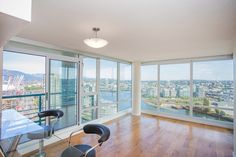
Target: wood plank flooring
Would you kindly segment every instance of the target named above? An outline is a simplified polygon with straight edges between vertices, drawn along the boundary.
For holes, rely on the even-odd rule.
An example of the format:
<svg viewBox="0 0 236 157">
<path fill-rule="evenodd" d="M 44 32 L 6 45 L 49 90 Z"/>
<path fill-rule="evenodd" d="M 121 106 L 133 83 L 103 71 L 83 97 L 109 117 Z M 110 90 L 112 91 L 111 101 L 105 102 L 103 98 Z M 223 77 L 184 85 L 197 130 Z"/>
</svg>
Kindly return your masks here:
<svg viewBox="0 0 236 157">
<path fill-rule="evenodd" d="M 174 120 L 144 114 L 140 117 L 129 115 L 124 116 L 109 122 L 106 125 L 111 129 L 111 135 L 110 139 L 97 149 L 97 157 L 232 157 L 233 145 L 233 135 L 231 130 L 193 123 Z M 53 145 L 46 148 L 47 157 L 58 157 L 68 144 L 64 142 Z M 96 144 L 97 140 L 97 137 L 92 135 L 86 135 L 82 133 L 73 137 L 73 143 L 77 144 L 81 143 L 86 144 Z"/>
</svg>

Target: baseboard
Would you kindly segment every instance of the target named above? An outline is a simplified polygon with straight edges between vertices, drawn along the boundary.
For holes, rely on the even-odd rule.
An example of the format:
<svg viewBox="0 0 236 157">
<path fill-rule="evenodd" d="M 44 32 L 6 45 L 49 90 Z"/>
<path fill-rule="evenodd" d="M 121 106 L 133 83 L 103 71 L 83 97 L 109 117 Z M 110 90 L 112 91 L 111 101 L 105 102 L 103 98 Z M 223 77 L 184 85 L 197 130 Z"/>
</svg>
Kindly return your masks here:
<svg viewBox="0 0 236 157">
<path fill-rule="evenodd" d="M 186 117 L 182 116 L 169 115 L 169 114 L 158 113 L 150 111 L 146 111 L 142 110 L 142 113 L 153 115 L 154 115 L 167 118 L 179 120 L 184 121 L 196 123 L 207 125 L 213 126 L 220 127 L 228 129 L 233 129 L 233 124 L 229 123 L 231 124 L 227 123 L 218 123 L 213 121 L 207 120 L 208 121 L 202 120 L 199 118 Z"/>
</svg>

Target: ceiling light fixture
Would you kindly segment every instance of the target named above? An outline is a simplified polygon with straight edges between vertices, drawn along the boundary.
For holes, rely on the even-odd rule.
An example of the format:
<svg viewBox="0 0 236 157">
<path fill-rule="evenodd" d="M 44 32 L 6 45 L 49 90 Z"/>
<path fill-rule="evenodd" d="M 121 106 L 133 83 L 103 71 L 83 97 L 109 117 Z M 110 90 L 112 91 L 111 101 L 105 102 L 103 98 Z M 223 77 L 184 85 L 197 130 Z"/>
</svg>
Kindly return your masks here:
<svg viewBox="0 0 236 157">
<path fill-rule="evenodd" d="M 99 30 L 100 32 L 100 28 L 96 28 L 96 27 L 92 29 L 95 33 L 95 38 L 89 38 L 84 40 L 84 43 L 89 46 L 93 48 L 101 48 L 107 45 L 108 43 L 109 42 L 101 38 L 98 38 L 97 33 Z"/>
</svg>

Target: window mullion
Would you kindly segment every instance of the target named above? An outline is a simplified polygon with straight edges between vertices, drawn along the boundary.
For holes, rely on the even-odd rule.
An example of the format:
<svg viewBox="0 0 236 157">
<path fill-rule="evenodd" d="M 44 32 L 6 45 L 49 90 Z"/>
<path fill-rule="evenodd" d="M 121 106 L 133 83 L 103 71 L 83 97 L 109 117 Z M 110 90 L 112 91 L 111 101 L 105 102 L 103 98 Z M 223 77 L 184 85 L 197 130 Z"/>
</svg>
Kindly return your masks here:
<svg viewBox="0 0 236 157">
<path fill-rule="evenodd" d="M 160 109 L 160 104 L 161 106 L 160 101 L 160 66 L 158 63 L 157 68 L 157 99 L 158 109 Z"/>
<path fill-rule="evenodd" d="M 121 63 L 117 62 L 117 94 L 116 92 L 117 96 L 117 112 L 119 112 L 119 99 L 120 85 L 120 64 Z"/>
<path fill-rule="evenodd" d="M 193 114 L 193 63 L 191 60 L 190 65 L 190 115 L 192 118 Z"/>
<path fill-rule="evenodd" d="M 96 59 L 96 86 L 97 100 L 96 99 L 97 103 L 96 101 L 98 108 L 98 112 L 97 110 L 96 118 L 98 118 L 99 113 L 101 109 L 100 100 L 100 91 L 99 93 L 100 89 L 100 59 Z"/>
</svg>

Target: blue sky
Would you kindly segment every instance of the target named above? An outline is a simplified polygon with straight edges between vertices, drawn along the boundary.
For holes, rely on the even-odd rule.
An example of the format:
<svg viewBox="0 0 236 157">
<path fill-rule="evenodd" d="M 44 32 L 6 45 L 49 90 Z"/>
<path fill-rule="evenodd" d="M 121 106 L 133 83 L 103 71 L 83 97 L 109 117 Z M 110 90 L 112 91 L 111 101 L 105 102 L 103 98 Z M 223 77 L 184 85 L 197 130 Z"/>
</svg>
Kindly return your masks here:
<svg viewBox="0 0 236 157">
<path fill-rule="evenodd" d="M 212 80 L 233 80 L 233 60 L 224 60 L 220 61 L 195 62 L 193 62 L 193 79 Z M 43 57 L 23 54 L 8 52 L 4 52 L 3 59 L 3 69 L 15 70 L 23 72 L 32 74 L 41 73 L 45 74 L 45 58 Z M 174 64 L 160 65 L 160 80 L 185 80 L 190 79 L 190 64 L 187 63 L 183 64 Z M 116 69 L 117 71 L 117 66 L 116 62 L 109 61 L 105 60 L 101 60 L 100 64 L 101 68 L 100 78 L 116 78 L 117 76 Z M 96 59 L 86 58 L 84 62 L 85 62 L 84 67 L 84 77 L 95 78 L 96 74 Z M 142 80 L 157 80 L 157 65 L 149 65 L 147 66 L 142 66 Z M 121 80 L 127 80 L 131 78 L 131 66 L 122 63 L 120 67 L 121 71 Z"/>
<path fill-rule="evenodd" d="M 34 74 L 40 73 L 43 74 L 45 73 L 45 57 L 29 55 L 17 53 L 8 52 L 4 51 L 3 56 L 3 67 L 4 69 L 20 71 L 25 73 Z"/>
<path fill-rule="evenodd" d="M 190 68 L 189 64 L 169 64 L 167 65 L 160 65 L 160 80 L 189 80 L 190 78 Z"/>
<path fill-rule="evenodd" d="M 194 62 L 193 65 L 193 79 L 200 80 L 233 80 L 233 61 L 231 60 L 224 60 L 220 61 L 216 61 L 198 62 Z M 190 64 L 185 63 L 187 64 L 176 64 L 160 65 L 160 80 L 185 80 L 190 79 Z M 157 65 L 148 65 L 142 67 L 142 80 L 157 80 L 158 74 L 157 69 Z"/>
<path fill-rule="evenodd" d="M 3 67 L 4 69 L 20 71 L 24 73 L 33 74 L 45 74 L 45 57 L 39 56 L 30 55 L 17 53 L 8 52 L 4 52 L 3 59 Z M 62 62 L 60 61 L 54 60 L 56 61 L 51 62 L 52 68 L 53 73 L 61 74 L 62 71 L 61 70 Z M 70 75 L 73 76 L 76 71 L 72 70 L 70 70 Z M 74 64 L 72 62 L 71 66 L 73 70 L 73 68 Z"/>
<path fill-rule="evenodd" d="M 100 69 L 100 77 L 103 78 L 116 79 L 117 75 L 117 63 L 112 61 L 102 60 L 100 62 L 101 71 Z M 89 58 L 85 58 L 84 61 L 84 66 L 83 73 L 85 77 L 90 78 L 95 78 L 96 76 L 96 59 Z M 130 80 L 131 78 L 131 66 L 127 64 L 122 64 L 121 62 L 120 67 L 120 79 L 123 80 Z"/>
<path fill-rule="evenodd" d="M 115 62 L 104 60 L 100 60 L 100 70 L 101 68 L 100 73 L 100 78 L 104 78 L 115 79 L 117 78 L 117 63 Z"/>
<path fill-rule="evenodd" d="M 84 62 L 83 69 L 83 75 L 88 78 L 96 78 L 96 59 L 90 58 L 85 58 L 83 62 Z"/>
<path fill-rule="evenodd" d="M 193 65 L 193 79 L 198 79 L 215 80 L 233 80 L 233 61 L 231 60 L 221 60 L 223 61 L 218 61 L 200 62 L 195 62 Z"/>
</svg>

